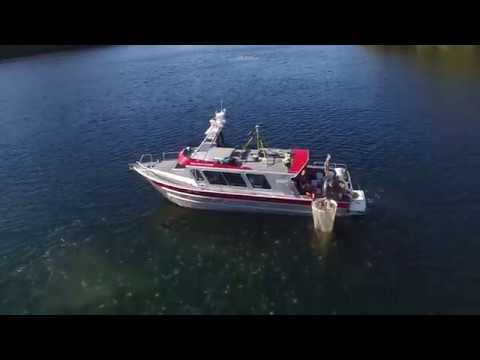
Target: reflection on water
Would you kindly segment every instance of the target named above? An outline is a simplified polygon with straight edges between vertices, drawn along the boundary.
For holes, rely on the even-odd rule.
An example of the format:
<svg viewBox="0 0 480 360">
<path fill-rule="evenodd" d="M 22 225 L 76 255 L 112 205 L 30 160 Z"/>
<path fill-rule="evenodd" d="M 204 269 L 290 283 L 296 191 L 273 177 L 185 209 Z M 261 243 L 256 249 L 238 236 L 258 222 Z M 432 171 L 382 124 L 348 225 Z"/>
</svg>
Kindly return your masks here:
<svg viewBox="0 0 480 360">
<path fill-rule="evenodd" d="M 252 313 L 333 313 L 336 307 L 331 298 L 339 284 L 327 273 L 339 265 L 334 238 L 317 238 L 310 219 L 285 216 L 273 216 L 193 211 L 166 204 L 148 218 L 140 218 L 133 222 L 112 225 L 106 224 L 93 227 L 75 223 L 60 229 L 55 233 L 61 240 L 19 271 L 9 274 L 0 288 L 5 295 L 1 307 L 9 309 L 8 313 L 34 314 L 63 313 L 191 314 Z M 352 286 L 359 279 L 345 280 Z"/>
<path fill-rule="evenodd" d="M 426 69 L 433 70 L 448 75 L 456 75 L 480 77 L 480 46 L 476 45 L 419 45 L 411 46 L 366 46 L 365 48 L 378 52 L 386 54 L 401 55 L 408 56 L 415 60 L 418 65 Z"/>
<path fill-rule="evenodd" d="M 316 255 L 327 256 L 328 252 L 332 245 L 332 242 L 335 241 L 334 232 L 330 233 L 326 233 L 317 231 L 312 231 L 311 243 L 312 249 Z"/>
</svg>

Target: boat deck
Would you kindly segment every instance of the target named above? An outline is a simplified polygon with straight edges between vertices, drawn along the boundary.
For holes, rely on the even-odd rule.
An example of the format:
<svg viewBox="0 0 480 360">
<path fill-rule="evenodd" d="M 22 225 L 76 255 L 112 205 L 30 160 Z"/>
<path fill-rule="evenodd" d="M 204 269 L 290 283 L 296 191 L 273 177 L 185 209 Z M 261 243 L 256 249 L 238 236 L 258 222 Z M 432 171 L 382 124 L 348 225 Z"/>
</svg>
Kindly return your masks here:
<svg viewBox="0 0 480 360">
<path fill-rule="evenodd" d="M 233 163 L 240 167 L 248 168 L 255 171 L 281 173 L 283 174 L 291 172 L 292 167 L 284 163 L 284 158 L 292 153 L 292 149 L 285 149 L 271 148 L 265 149 L 266 156 L 261 155 L 262 150 L 252 149 L 243 150 L 243 149 L 228 148 L 212 146 L 206 151 L 195 152 L 191 159 L 206 161 L 215 161 L 229 163 Z M 305 165 L 308 158 L 301 160 L 303 165 Z M 295 162 L 295 157 L 292 157 L 292 162 Z M 296 169 L 292 172 L 296 172 L 299 169 Z"/>
</svg>

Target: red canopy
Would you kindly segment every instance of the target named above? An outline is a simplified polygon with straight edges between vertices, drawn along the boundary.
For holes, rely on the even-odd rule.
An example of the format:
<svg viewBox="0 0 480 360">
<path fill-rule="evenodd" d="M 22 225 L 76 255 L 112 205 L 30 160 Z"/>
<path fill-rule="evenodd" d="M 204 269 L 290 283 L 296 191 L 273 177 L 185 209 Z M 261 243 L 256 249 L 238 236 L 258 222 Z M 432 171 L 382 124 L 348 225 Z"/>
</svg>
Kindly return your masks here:
<svg viewBox="0 0 480 360">
<path fill-rule="evenodd" d="M 293 173 L 297 174 L 298 173 L 308 164 L 309 158 L 309 150 L 305 149 L 292 149 L 291 156 L 291 164 L 289 169 L 289 173 Z"/>
</svg>

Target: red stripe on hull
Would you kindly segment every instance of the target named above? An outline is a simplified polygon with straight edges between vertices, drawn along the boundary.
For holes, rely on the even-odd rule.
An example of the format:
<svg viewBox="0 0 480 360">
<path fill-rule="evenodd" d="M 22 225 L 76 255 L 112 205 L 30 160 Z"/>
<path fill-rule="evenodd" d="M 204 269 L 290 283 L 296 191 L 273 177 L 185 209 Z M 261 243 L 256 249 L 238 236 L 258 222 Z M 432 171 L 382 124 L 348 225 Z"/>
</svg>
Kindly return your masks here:
<svg viewBox="0 0 480 360">
<path fill-rule="evenodd" d="M 206 196 L 213 197 L 233 199 L 243 200 L 260 201 L 280 203 L 296 204 L 297 205 L 311 206 L 311 200 L 305 199 L 306 200 L 287 199 L 267 197 L 256 196 L 235 194 L 230 194 L 218 193 L 206 191 L 200 191 L 182 188 L 166 184 L 151 180 L 151 182 L 160 187 L 194 195 Z M 338 202 L 338 208 L 349 208 L 349 203 L 347 202 Z"/>
</svg>

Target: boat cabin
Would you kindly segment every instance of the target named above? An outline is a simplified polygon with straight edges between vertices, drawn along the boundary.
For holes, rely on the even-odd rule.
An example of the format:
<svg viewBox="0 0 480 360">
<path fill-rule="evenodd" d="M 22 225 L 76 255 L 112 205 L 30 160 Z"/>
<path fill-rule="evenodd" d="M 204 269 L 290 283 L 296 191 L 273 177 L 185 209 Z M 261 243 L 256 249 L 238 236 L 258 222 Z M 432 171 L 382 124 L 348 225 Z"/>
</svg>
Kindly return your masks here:
<svg viewBox="0 0 480 360">
<path fill-rule="evenodd" d="M 321 196 L 326 193 L 334 198 L 345 201 L 349 199 L 350 186 L 348 173 L 340 168 L 329 167 L 325 173 L 325 166 L 309 164 L 309 151 L 305 149 L 275 149 L 271 148 L 257 149 L 239 149 L 214 146 L 210 146 L 205 151 L 199 151 L 195 148 L 188 147 L 179 152 L 176 168 L 189 170 L 189 174 L 198 186 L 212 186 L 222 188 L 232 187 L 236 190 L 258 190 L 285 195 L 310 196 L 308 197 Z M 334 196 L 338 193 L 342 196 Z"/>
</svg>

